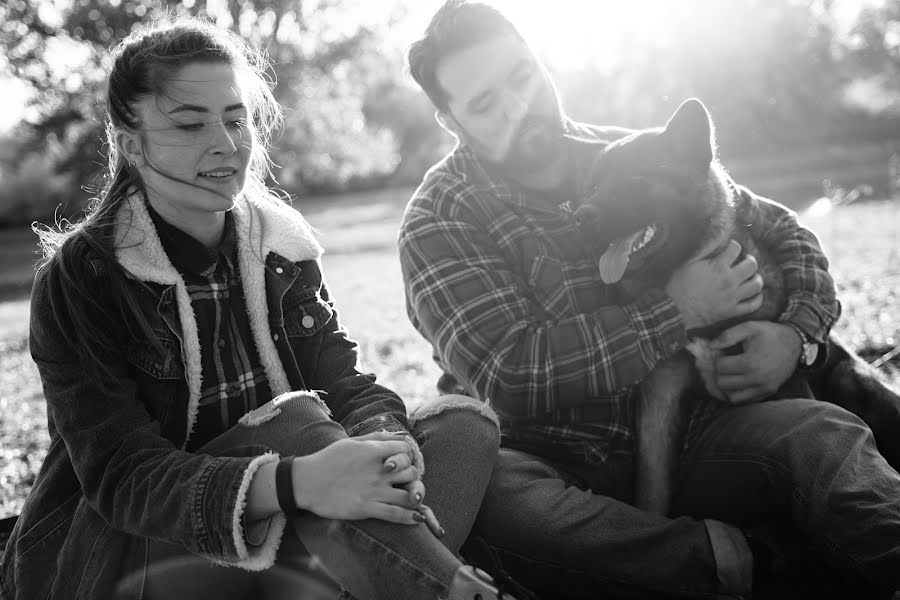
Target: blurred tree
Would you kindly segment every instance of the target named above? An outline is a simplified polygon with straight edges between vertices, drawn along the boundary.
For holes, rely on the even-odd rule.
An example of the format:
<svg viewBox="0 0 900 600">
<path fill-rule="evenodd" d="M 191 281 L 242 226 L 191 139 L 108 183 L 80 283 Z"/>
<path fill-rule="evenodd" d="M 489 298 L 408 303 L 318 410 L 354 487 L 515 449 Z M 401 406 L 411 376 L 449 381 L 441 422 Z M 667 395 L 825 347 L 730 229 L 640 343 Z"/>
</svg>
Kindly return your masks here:
<svg viewBox="0 0 900 600">
<path fill-rule="evenodd" d="M 618 60 L 604 68 L 594 62 L 577 74 L 561 73 L 562 92 L 573 115 L 587 120 L 641 127 L 663 123 L 680 101 L 692 96 L 701 97 L 713 113 L 724 141 L 729 148 L 761 149 L 769 145 L 808 141 L 820 134 L 844 111 L 841 92 L 848 78 L 834 50 L 833 21 L 829 1 L 797 0 L 774 2 L 767 0 L 730 0 L 726 3 L 706 0 L 682 0 L 666 11 L 666 31 L 651 38 L 635 36 L 626 38 Z M 662 3 L 657 0 L 632 0 L 644 4 L 648 15 L 658 13 Z M 612 21 L 604 26 L 616 27 Z"/>
<path fill-rule="evenodd" d="M 900 116 L 900 43 L 900 0 L 883 0 L 878 4 L 864 6 L 844 42 L 844 50 L 858 83 L 868 88 L 870 101 L 867 107 L 871 110 L 880 110 Z M 860 104 L 867 105 L 864 99 Z"/>
</svg>

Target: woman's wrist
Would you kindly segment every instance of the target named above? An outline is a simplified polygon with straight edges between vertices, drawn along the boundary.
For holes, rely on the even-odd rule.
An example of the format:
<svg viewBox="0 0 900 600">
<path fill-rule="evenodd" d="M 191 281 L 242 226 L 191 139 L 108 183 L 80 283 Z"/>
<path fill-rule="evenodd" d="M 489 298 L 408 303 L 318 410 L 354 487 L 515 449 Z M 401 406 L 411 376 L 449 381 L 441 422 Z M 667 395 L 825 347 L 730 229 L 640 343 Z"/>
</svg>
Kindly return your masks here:
<svg viewBox="0 0 900 600">
<path fill-rule="evenodd" d="M 311 503 L 306 488 L 303 484 L 303 473 L 308 470 L 309 464 L 312 459 L 312 455 L 295 457 L 292 464 L 292 482 L 293 500 L 298 510 L 310 510 Z"/>
</svg>

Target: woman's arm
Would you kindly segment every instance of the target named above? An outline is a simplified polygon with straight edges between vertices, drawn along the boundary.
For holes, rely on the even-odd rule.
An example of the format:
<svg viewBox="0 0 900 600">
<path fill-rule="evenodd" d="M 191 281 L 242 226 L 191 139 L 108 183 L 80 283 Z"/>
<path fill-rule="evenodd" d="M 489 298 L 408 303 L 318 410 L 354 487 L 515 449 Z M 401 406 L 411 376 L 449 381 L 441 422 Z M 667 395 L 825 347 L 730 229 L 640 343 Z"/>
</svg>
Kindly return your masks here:
<svg viewBox="0 0 900 600">
<path fill-rule="evenodd" d="M 122 348 L 93 348 L 95 355 L 103 360 L 107 368 L 102 383 L 85 375 L 84 353 L 74 349 L 71 312 L 80 301 L 90 321 L 111 331 L 125 331 L 124 323 L 119 323 L 108 299 L 111 289 L 87 267 L 80 275 L 89 295 L 100 302 L 92 306 L 74 294 L 67 294 L 55 259 L 39 271 L 32 294 L 30 348 L 41 377 L 48 408 L 48 418 L 63 439 L 86 500 L 112 527 L 135 534 L 168 541 L 217 560 L 260 568 L 267 567 L 244 546 L 239 516 L 244 507 L 243 495 L 255 471 L 267 462 L 278 460 L 275 455 L 242 458 L 199 455 L 180 450 L 160 433 L 160 427 L 144 407 Z"/>
</svg>

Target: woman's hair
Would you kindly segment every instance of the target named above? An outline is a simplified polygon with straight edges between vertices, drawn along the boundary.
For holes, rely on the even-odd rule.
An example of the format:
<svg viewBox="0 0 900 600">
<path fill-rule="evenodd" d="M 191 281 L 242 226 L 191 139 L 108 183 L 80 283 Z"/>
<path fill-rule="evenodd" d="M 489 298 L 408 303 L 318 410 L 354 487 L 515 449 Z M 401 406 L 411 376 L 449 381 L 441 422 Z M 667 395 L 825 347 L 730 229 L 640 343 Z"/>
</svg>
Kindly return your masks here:
<svg viewBox="0 0 900 600">
<path fill-rule="evenodd" d="M 66 305 L 53 308 L 66 310 L 71 326 L 63 328 L 69 343 L 83 357 L 85 365 L 99 378 L 107 371 L 96 349 L 115 347 L 113 334 L 96 321 L 98 314 L 106 313 L 97 302 L 96 291 L 85 288 L 83 274 L 89 265 L 84 264 L 85 250 L 92 256 L 99 256 L 105 287 L 104 294 L 114 305 L 119 316 L 132 335 L 140 330 L 162 350 L 146 319 L 138 309 L 134 289 L 127 284 L 127 276 L 115 259 L 115 221 L 117 210 L 124 199 L 136 193 L 146 196 L 146 186 L 138 172 L 121 154 L 116 144 L 116 134 L 123 129 L 141 133 L 142 125 L 136 106 L 142 99 L 163 97 L 179 70 L 192 63 L 224 64 L 233 68 L 245 94 L 254 142 L 243 196 L 264 201 L 282 201 L 264 182 L 272 166 L 268 153 L 271 137 L 281 124 L 282 112 L 271 91 L 267 59 L 235 34 L 198 18 L 168 17 L 140 26 L 112 50 L 113 62 L 109 76 L 106 97 L 106 128 L 108 151 L 108 167 L 100 195 L 91 199 L 83 219 L 75 224 L 63 222 L 56 228 L 34 225 L 44 253 L 44 265 L 56 269 L 53 296 Z M 98 266 L 93 260 L 90 265 L 96 273 Z"/>
</svg>

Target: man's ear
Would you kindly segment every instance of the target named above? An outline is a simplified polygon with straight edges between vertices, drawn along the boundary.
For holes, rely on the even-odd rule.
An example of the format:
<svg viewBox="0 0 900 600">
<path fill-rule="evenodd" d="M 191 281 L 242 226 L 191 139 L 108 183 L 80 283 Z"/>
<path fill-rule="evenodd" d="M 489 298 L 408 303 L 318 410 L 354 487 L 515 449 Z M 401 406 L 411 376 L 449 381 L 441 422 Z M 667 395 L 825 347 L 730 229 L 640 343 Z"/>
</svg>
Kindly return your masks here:
<svg viewBox="0 0 900 600">
<path fill-rule="evenodd" d="M 458 139 L 460 138 L 460 134 L 461 128 L 453 116 L 448 112 L 439 110 L 434 113 L 435 119 L 443 129 Z"/>
<path fill-rule="evenodd" d="M 116 133 L 114 138 L 118 152 L 122 156 L 124 160 L 133 165 L 143 165 L 142 140 L 137 132 L 123 129 L 119 129 Z"/>
</svg>

